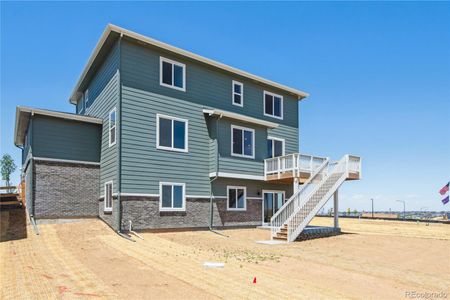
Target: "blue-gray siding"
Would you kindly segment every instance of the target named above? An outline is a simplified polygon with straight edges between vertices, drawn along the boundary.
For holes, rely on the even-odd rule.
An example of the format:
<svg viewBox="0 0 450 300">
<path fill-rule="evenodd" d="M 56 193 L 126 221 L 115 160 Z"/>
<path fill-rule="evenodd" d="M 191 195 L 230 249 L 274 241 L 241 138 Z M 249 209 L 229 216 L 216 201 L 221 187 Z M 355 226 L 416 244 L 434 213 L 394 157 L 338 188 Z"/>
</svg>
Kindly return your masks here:
<svg viewBox="0 0 450 300">
<path fill-rule="evenodd" d="M 122 110 L 123 115 L 122 132 L 122 193 L 146 193 L 155 194 L 159 193 L 159 181 L 186 182 L 187 195 L 209 195 L 209 138 L 205 119 L 202 112 L 202 106 L 178 99 L 171 98 L 124 86 L 122 92 Z M 188 153 L 183 153 L 156 149 L 156 113 L 187 119 L 188 123 Z"/>
<path fill-rule="evenodd" d="M 100 188 L 100 195 L 104 195 L 104 183 L 112 179 L 114 192 L 118 192 L 118 142 L 116 145 L 109 147 L 109 133 L 108 129 L 109 121 L 109 113 L 115 106 L 117 111 L 117 126 L 117 140 L 119 137 L 119 107 L 120 87 L 119 83 L 120 79 L 119 67 L 120 49 L 118 42 L 106 58 L 99 70 L 91 81 L 88 86 L 89 90 L 89 101 L 87 104 L 85 114 L 99 118 L 103 120 L 101 143 Z"/>
<path fill-rule="evenodd" d="M 100 155 L 101 125 L 38 115 L 34 115 L 32 125 L 32 149 L 33 157 L 82 161 L 96 162 L 100 162 Z"/>
<path fill-rule="evenodd" d="M 212 193 L 214 197 L 227 197 L 227 186 L 245 186 L 247 191 L 247 197 L 256 198 L 263 198 L 262 194 L 263 190 L 284 191 L 286 192 L 286 200 L 292 195 L 292 185 L 281 184 L 271 183 L 261 181 L 253 180 L 247 180 L 227 178 L 220 178 L 212 182 Z"/>
<path fill-rule="evenodd" d="M 202 114 L 203 107 L 213 107 L 279 123 L 279 128 L 272 129 L 222 118 L 219 128 L 219 150 L 220 154 L 219 171 L 224 172 L 257 175 L 263 176 L 263 160 L 267 155 L 267 135 L 286 139 L 286 153 L 298 152 L 298 100 L 293 96 L 220 70 L 214 69 L 204 64 L 172 55 L 164 51 L 123 41 L 121 49 L 122 113 L 122 192 L 158 194 L 158 181 L 175 181 L 186 182 L 188 195 L 208 195 L 210 190 L 209 173 L 217 169 L 216 157 L 217 153 L 215 136 L 212 132 L 215 122 Z M 156 113 L 189 119 L 189 153 L 184 153 L 156 150 Z M 256 132 L 256 159 L 235 158 L 230 155 L 231 143 L 230 128 L 231 124 L 254 128 Z M 186 93 L 159 85 L 159 65 L 160 55 L 186 64 Z M 284 119 L 280 120 L 264 116 L 263 109 L 263 90 L 282 94 L 284 98 Z M 231 99 L 232 80 L 238 80 L 244 84 L 244 107 L 232 106 Z"/>
</svg>

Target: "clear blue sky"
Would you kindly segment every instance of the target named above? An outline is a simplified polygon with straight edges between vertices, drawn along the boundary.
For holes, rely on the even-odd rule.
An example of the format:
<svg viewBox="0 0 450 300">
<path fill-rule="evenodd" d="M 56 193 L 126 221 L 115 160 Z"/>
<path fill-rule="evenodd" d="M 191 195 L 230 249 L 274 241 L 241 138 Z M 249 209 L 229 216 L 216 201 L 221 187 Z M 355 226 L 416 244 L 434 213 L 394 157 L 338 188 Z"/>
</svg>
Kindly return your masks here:
<svg viewBox="0 0 450 300">
<path fill-rule="evenodd" d="M 13 145 L 15 106 L 21 105 L 73 112 L 75 108 L 68 103 L 68 98 L 90 54 L 107 23 L 112 23 L 284 84 L 309 92 L 311 96 L 300 104 L 300 148 L 303 153 L 327 156 L 336 159 L 347 153 L 363 156 L 363 180 L 344 184 L 341 190 L 341 209 L 370 209 L 370 198 L 375 198 L 375 209 L 401 209 L 398 199 L 407 201 L 407 209 L 419 209 L 424 206 L 434 210 L 449 209 L 450 205 L 443 206 L 438 191 L 450 178 L 450 4 L 418 2 L 344 3 L 331 2 L 305 3 L 103 3 L 13 3 L 1 2 L 1 154 L 10 152 L 19 165 L 21 152 Z M 18 180 L 19 172 L 13 177 Z"/>
</svg>

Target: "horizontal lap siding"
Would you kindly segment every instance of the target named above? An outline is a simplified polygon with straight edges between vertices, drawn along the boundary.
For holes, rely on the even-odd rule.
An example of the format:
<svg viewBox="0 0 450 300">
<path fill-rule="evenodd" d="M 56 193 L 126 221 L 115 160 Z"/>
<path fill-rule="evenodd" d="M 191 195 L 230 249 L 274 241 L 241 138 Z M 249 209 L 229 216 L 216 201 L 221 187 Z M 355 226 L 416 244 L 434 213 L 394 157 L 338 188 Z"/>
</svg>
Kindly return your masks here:
<svg viewBox="0 0 450 300">
<path fill-rule="evenodd" d="M 206 121 L 203 115 L 202 107 L 182 100 L 163 96 L 123 86 L 122 93 L 122 110 L 123 114 L 122 141 L 122 192 L 129 193 L 159 194 L 159 181 L 181 182 L 186 184 L 186 194 L 191 195 L 209 195 L 209 141 Z M 159 113 L 188 120 L 188 153 L 176 152 L 156 149 L 156 115 Z"/>
<path fill-rule="evenodd" d="M 227 186 L 242 186 L 246 187 L 247 197 L 258 198 L 262 198 L 262 190 L 286 191 L 286 200 L 292 195 L 292 185 L 268 183 L 268 182 L 252 180 L 233 179 L 229 178 L 219 178 L 212 183 L 212 192 L 215 197 L 227 197 Z"/>
<path fill-rule="evenodd" d="M 218 136 L 220 161 L 219 172 L 255 175 L 263 176 L 263 161 L 267 156 L 267 135 L 286 138 L 286 153 L 298 152 L 298 102 L 295 96 L 192 60 L 178 56 L 152 46 L 144 46 L 124 40 L 121 49 L 121 68 L 123 112 L 123 145 L 122 152 L 123 192 L 138 193 L 160 193 L 154 182 L 167 179 L 193 182 L 187 185 L 188 194 L 193 193 L 201 195 L 209 194 L 209 173 L 217 170 L 216 161 L 217 153 L 214 129 L 215 118 L 203 117 L 202 108 L 207 107 L 225 110 L 280 124 L 279 128 L 273 129 L 222 118 Z M 189 154 L 156 150 L 156 112 L 189 119 Z M 254 128 L 256 132 L 255 150 L 256 159 L 231 157 L 231 124 Z M 160 86 L 160 56 L 186 64 L 186 92 Z M 284 95 L 284 120 L 264 116 L 263 96 L 264 90 Z M 232 105 L 232 80 L 236 80 L 244 84 L 244 107 Z M 208 129 L 205 122 L 210 122 Z"/>
<path fill-rule="evenodd" d="M 35 115 L 33 122 L 33 156 L 56 159 L 73 160 L 82 161 L 99 162 L 100 158 L 101 125 L 49 117 Z"/>
<path fill-rule="evenodd" d="M 266 144 L 267 134 L 266 128 L 234 120 L 224 118 L 219 121 L 219 154 L 220 152 L 219 161 L 219 172 L 234 173 L 263 176 L 263 161 L 267 154 Z M 233 125 L 254 129 L 255 131 L 255 159 L 236 157 L 231 155 L 231 126 Z"/>
<path fill-rule="evenodd" d="M 268 129 L 268 136 L 276 138 L 281 138 L 285 140 L 285 153 L 288 154 L 295 153 L 299 152 L 299 143 L 298 128 L 281 124 L 278 128 Z"/>
<path fill-rule="evenodd" d="M 103 119 L 100 168 L 100 195 L 104 195 L 104 183 L 112 179 L 114 192 L 118 191 L 118 143 L 109 148 L 109 133 L 108 129 L 109 121 L 109 113 L 115 106 L 117 111 L 116 116 L 116 125 L 117 131 L 116 140 L 119 140 L 119 106 L 120 88 L 119 81 L 120 77 L 119 72 L 119 46 L 116 44 L 95 76 L 89 85 L 89 103 L 87 104 L 86 115 L 97 117 Z"/>
<path fill-rule="evenodd" d="M 170 54 L 165 51 L 150 47 L 145 47 L 129 42 L 122 42 L 122 83 L 127 86 L 193 102 L 204 106 L 208 106 L 246 115 L 257 118 L 278 123 L 296 128 L 298 127 L 298 102 L 296 97 L 268 86 L 258 84 L 252 81 L 218 69 L 185 58 Z M 186 93 L 159 85 L 159 70 L 160 56 L 186 64 Z M 263 105 L 263 90 L 280 94 L 284 97 L 284 119 L 280 120 L 272 117 L 264 116 Z M 232 80 L 236 80 L 244 84 L 244 107 L 232 105 Z"/>
</svg>

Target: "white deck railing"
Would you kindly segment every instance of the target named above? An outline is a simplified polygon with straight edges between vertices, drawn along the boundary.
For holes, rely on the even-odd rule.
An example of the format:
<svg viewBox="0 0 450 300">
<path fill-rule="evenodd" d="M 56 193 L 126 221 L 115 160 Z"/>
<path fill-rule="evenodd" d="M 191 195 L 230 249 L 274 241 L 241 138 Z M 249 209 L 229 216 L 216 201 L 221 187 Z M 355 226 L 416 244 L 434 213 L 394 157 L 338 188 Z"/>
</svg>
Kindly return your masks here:
<svg viewBox="0 0 450 300">
<path fill-rule="evenodd" d="M 281 174 L 288 172 L 292 172 L 294 177 L 298 177 L 301 172 L 308 173 L 312 174 L 318 167 L 322 165 L 327 158 L 295 153 L 287 155 L 273 158 L 269 158 L 264 160 L 264 173 L 266 180 L 268 175 L 278 175 L 279 178 Z"/>
<path fill-rule="evenodd" d="M 346 155 L 336 162 L 330 162 L 328 158 L 325 158 L 320 165 L 316 167 L 312 164 L 313 171 L 308 179 L 284 204 L 272 217 L 270 222 L 272 238 L 276 236 L 283 226 L 287 225 L 287 242 L 294 241 L 319 210 L 346 179 L 350 173 L 358 173 L 358 178 L 361 178 L 361 158 L 356 156 Z"/>
</svg>

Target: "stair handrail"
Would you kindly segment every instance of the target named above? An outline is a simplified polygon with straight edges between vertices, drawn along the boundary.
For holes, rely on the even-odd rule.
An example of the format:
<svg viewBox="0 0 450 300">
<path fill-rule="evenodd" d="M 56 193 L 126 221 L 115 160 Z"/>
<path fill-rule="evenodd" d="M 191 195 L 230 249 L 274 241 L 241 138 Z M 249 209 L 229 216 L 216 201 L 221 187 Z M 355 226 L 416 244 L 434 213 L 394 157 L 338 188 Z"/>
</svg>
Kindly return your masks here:
<svg viewBox="0 0 450 300">
<path fill-rule="evenodd" d="M 304 184 L 300 186 L 298 190 L 283 204 L 271 218 L 270 223 L 271 231 L 273 237 L 288 219 L 291 216 L 295 213 L 296 207 L 290 204 L 304 191 L 306 187 L 317 175 L 320 172 L 327 166 L 329 162 L 328 156 L 321 165 L 315 170 Z"/>
<path fill-rule="evenodd" d="M 296 224 L 291 224 L 293 220 L 297 219 L 297 215 L 301 210 L 304 206 L 320 188 L 335 171 L 340 169 L 341 165 L 345 164 L 343 170 L 342 175 L 333 186 L 333 190 L 336 185 L 340 185 L 345 179 L 348 175 L 348 163 L 349 157 L 350 156 L 346 155 L 337 162 L 331 163 L 336 165 L 332 170 L 327 170 L 326 176 L 321 181 L 300 203 L 295 213 L 292 214 L 286 222 L 287 224 L 288 222 L 287 241 L 291 242 L 296 239 L 296 235 L 300 234 L 303 229 L 305 221 L 310 215 L 314 210 L 309 211 L 301 221 Z M 323 196 L 321 200 L 319 203 L 323 200 Z M 329 193 L 327 192 L 324 197 Z M 292 237 L 295 236 L 295 238 Z"/>
</svg>

